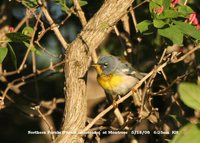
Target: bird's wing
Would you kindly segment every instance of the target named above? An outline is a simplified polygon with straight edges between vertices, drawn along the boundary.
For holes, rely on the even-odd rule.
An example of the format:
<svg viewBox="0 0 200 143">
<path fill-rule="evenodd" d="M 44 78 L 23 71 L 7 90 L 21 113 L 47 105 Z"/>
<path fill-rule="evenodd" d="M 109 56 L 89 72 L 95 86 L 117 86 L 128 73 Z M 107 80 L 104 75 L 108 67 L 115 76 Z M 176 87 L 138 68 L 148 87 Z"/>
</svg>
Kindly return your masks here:
<svg viewBox="0 0 200 143">
<path fill-rule="evenodd" d="M 120 65 L 118 67 L 119 72 L 121 72 L 127 75 L 130 75 L 135 77 L 139 79 L 139 80 L 143 78 L 146 74 L 147 73 L 141 73 L 136 70 L 136 69 L 132 67 L 130 63 L 126 62 L 124 63 L 120 63 Z"/>
</svg>

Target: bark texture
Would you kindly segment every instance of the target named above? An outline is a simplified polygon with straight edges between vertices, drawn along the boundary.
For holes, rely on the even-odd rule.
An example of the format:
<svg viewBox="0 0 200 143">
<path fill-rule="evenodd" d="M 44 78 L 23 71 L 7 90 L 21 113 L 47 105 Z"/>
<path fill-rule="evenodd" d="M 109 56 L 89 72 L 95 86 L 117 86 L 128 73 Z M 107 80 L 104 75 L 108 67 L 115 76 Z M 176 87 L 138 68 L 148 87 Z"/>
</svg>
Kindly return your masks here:
<svg viewBox="0 0 200 143">
<path fill-rule="evenodd" d="M 86 78 L 87 70 L 90 64 L 92 51 L 98 47 L 112 29 L 115 24 L 122 18 L 125 13 L 127 13 L 127 9 L 132 5 L 133 0 L 106 0 L 98 12 L 93 16 L 76 39 L 69 45 L 69 49 L 66 52 L 65 76 L 66 81 L 65 88 L 65 92 L 66 100 L 64 120 L 62 129 L 63 131 L 72 132 L 77 131 L 77 132 L 81 131 L 85 126 L 87 114 L 87 107 L 86 102 L 87 104 L 86 89 Z M 56 139 L 55 143 L 80 143 L 84 142 L 81 136 L 76 134 L 60 134 Z"/>
</svg>

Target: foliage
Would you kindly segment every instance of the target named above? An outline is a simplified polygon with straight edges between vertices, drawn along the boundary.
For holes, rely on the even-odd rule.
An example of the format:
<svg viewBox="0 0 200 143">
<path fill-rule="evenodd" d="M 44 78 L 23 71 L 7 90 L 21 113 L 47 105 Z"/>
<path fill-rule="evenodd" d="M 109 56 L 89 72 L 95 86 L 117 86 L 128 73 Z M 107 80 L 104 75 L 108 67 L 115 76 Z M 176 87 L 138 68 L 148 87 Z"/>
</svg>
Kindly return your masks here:
<svg viewBox="0 0 200 143">
<path fill-rule="evenodd" d="M 11 32 L 13 33 L 7 33 L 7 37 L 9 38 L 11 42 L 21 42 L 30 40 L 30 37 L 25 35 L 21 33 L 15 32 Z"/>
<path fill-rule="evenodd" d="M 27 7 L 32 8 L 36 7 L 37 5 L 38 7 L 37 0 L 27 0 L 29 1 L 25 0 L 22 0 L 22 4 Z"/>
<path fill-rule="evenodd" d="M 200 109 L 199 94 L 200 96 L 200 86 L 195 84 L 189 83 L 180 83 L 178 91 L 179 91 L 181 100 L 188 106 L 193 109 L 199 111 Z M 200 135 L 200 121 L 199 121 L 195 124 L 189 123 L 184 126 L 180 129 L 179 134 L 176 135 L 170 143 L 187 143 L 192 141 L 194 143 L 198 143 L 200 139 L 199 133 Z"/>
<path fill-rule="evenodd" d="M 176 135 L 172 141 L 169 142 L 172 143 L 187 143 L 192 141 L 192 143 L 198 143 L 200 139 L 200 135 L 199 137 L 200 131 L 200 123 L 196 123 L 198 124 L 189 124 L 180 129 L 179 134 Z"/>
<path fill-rule="evenodd" d="M 56 3 L 61 6 L 61 10 L 62 10 L 67 13 L 69 14 L 71 11 L 70 7 L 74 4 L 73 3 L 72 0 L 66 0 L 68 1 L 64 0 L 54 0 L 55 2 Z M 84 6 L 88 4 L 89 3 L 85 0 L 78 0 L 78 1 L 80 5 L 80 6 Z"/>
<path fill-rule="evenodd" d="M 106 39 L 99 47 L 97 51 L 97 55 L 111 54 L 119 56 L 127 60 L 138 69 L 150 75 L 142 85 L 136 94 L 118 106 L 125 120 L 125 124 L 119 125 L 112 110 L 102 117 L 89 130 L 99 131 L 103 132 L 108 130 L 127 131 L 127 127 L 131 131 L 148 131 L 146 136 L 140 132 L 121 137 L 121 139 L 116 139 L 114 135 L 109 134 L 93 135 L 84 135 L 85 142 L 96 142 L 97 138 L 108 141 L 115 139 L 119 142 L 130 142 L 135 140 L 139 143 L 144 141 L 148 142 L 163 143 L 167 140 L 171 143 L 185 143 L 190 142 L 195 143 L 199 142 L 200 126 L 199 114 L 200 106 L 199 98 L 200 92 L 200 85 L 194 83 L 200 83 L 200 49 L 199 51 L 200 29 L 198 7 L 199 2 L 195 1 L 188 1 L 171 0 L 153 0 L 149 1 L 135 0 L 133 4 L 127 11 L 127 15 L 114 25 L 104 22 L 98 24 L 99 31 L 105 31 L 111 27 L 115 28 Z M 0 35 L 4 25 L 10 30 L 5 31 L 0 38 L 0 108 L 1 130 L 2 134 L 0 142 L 4 143 L 13 142 L 20 137 L 19 142 L 25 143 L 36 142 L 49 142 L 49 138 L 44 135 L 36 136 L 27 134 L 27 130 L 51 130 L 51 126 L 47 129 L 42 125 L 48 126 L 47 120 L 56 130 L 61 130 L 64 110 L 64 89 L 65 83 L 64 79 L 63 59 L 67 59 L 68 50 L 64 49 L 60 39 L 55 31 L 57 30 L 68 45 L 77 38 L 82 38 L 79 34 L 83 27 L 81 24 L 79 14 L 72 0 L 54 0 L 46 1 L 47 8 L 43 5 L 39 5 L 37 0 L 23 0 L 8 2 L 1 2 L 3 8 L 9 7 L 13 10 L 7 11 L 3 14 L 10 19 L 0 26 Z M 92 120 L 103 112 L 111 104 L 101 100 L 104 94 L 96 83 L 96 78 L 91 78 L 90 74 L 95 75 L 93 70 L 88 69 L 87 89 L 89 89 L 88 93 L 88 114 L 87 118 Z M 92 18 L 105 1 L 101 0 L 78 0 L 79 3 L 87 20 Z M 45 8 L 49 14 L 49 17 L 44 14 L 41 7 Z M 84 32 L 93 32 L 93 29 L 86 29 Z M 136 27 L 134 21 L 141 21 Z M 87 46 L 87 39 L 81 39 Z M 173 131 L 178 131 L 177 135 L 171 134 Z M 162 130 L 170 134 L 162 134 Z M 54 23 L 48 21 L 50 17 Z M 23 11 L 23 14 L 18 11 L 19 9 Z M 21 15 L 26 15 L 25 20 Z M 55 12 L 63 10 L 58 14 Z M 87 77 L 76 77 L 82 79 Z M 75 60 L 80 57 L 74 57 Z M 138 105 L 136 97 L 138 97 Z M 3 21 L 0 17 L 0 22 Z M 87 125 L 91 123 L 90 120 Z"/>
<path fill-rule="evenodd" d="M 7 48 L 0 48 L 0 54 L 1 52 L 0 57 L 0 65 L 2 63 L 7 54 L 8 50 Z"/>
<path fill-rule="evenodd" d="M 194 15 L 194 11 L 189 6 L 185 5 L 181 5 L 177 4 L 173 5 L 170 0 L 154 0 L 156 1 L 151 1 L 149 4 L 149 9 L 151 16 L 152 20 L 147 20 L 140 22 L 137 26 L 140 32 L 146 35 L 155 31 L 160 35 L 164 37 L 169 39 L 174 44 L 183 45 L 183 38 L 185 37 L 190 38 L 191 36 L 191 40 L 200 40 L 200 32 L 198 29 L 198 23 L 195 23 L 195 25 L 191 25 L 192 22 L 193 24 L 193 20 L 190 19 L 191 15 Z M 154 27 L 153 29 L 150 27 Z"/>
<path fill-rule="evenodd" d="M 195 110 L 200 110 L 200 103 L 199 99 L 200 91 L 200 86 L 198 85 L 197 85 L 190 83 L 181 83 L 179 86 L 179 91 L 181 100 L 188 106 L 191 108 L 193 108 Z"/>
</svg>

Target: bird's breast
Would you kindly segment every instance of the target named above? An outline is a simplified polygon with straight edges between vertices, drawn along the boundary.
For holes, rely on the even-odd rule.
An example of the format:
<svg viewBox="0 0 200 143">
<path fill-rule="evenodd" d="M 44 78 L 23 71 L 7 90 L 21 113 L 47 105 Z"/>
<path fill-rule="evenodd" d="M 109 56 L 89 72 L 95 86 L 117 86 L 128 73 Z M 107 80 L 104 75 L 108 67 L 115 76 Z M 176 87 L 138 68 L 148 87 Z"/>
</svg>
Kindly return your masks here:
<svg viewBox="0 0 200 143">
<path fill-rule="evenodd" d="M 106 92 L 113 95 L 115 94 L 116 95 L 124 95 L 131 90 L 131 88 L 135 85 L 138 80 L 137 79 L 130 76 L 114 75 L 100 75 L 102 76 L 98 76 L 97 79 L 99 83 Z"/>
<path fill-rule="evenodd" d="M 120 86 L 121 83 L 123 79 L 121 79 L 123 78 L 117 75 L 100 75 L 102 76 L 98 76 L 97 79 L 99 83 L 106 92 L 113 94 L 113 92 L 114 88 Z"/>
</svg>

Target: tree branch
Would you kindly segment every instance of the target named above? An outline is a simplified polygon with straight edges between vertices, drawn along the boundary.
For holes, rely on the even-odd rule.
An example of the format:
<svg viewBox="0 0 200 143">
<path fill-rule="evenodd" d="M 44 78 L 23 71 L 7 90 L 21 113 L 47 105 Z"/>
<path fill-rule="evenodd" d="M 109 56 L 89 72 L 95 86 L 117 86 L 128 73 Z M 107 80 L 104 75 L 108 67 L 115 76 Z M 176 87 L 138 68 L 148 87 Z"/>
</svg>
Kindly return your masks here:
<svg viewBox="0 0 200 143">
<path fill-rule="evenodd" d="M 123 15 L 127 13 L 127 9 L 132 5 L 133 0 L 106 0 L 98 12 L 94 16 L 85 26 L 80 34 L 75 40 L 75 41 L 70 44 L 66 54 L 65 75 L 66 81 L 65 90 L 66 88 L 65 94 L 66 102 L 64 120 L 63 126 L 62 130 L 69 131 L 81 131 L 85 126 L 87 110 L 86 84 L 86 73 L 91 61 L 91 54 L 100 44 L 106 37 L 113 28 L 113 27 L 123 16 Z M 75 134 L 62 134 L 57 137 L 55 142 L 58 143 L 68 142 L 71 143 L 82 143 L 83 141 L 82 137 Z"/>
<path fill-rule="evenodd" d="M 43 3 L 42 4 L 41 0 L 38 0 L 38 2 L 41 6 L 41 8 L 46 18 L 55 34 L 60 42 L 62 44 L 63 48 L 67 49 L 68 45 L 68 44 L 65 40 L 58 28 L 58 27 L 54 22 L 49 13 L 46 7 L 46 3 L 45 2 Z"/>
</svg>

